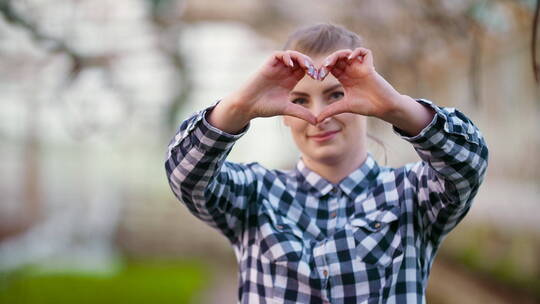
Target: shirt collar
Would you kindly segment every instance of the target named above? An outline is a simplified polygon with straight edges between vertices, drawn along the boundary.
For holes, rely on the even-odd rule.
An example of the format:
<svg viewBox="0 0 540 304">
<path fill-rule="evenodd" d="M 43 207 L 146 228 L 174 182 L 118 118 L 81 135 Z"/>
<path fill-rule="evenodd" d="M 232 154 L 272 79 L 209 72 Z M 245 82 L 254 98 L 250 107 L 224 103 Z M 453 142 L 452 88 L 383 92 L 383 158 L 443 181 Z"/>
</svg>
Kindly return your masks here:
<svg viewBox="0 0 540 304">
<path fill-rule="evenodd" d="M 353 199 L 365 190 L 377 176 L 380 171 L 379 165 L 375 160 L 370 152 L 367 152 L 367 156 L 365 160 L 362 164 L 336 185 L 333 184 L 322 177 L 317 173 L 308 168 L 301 157 L 297 163 L 296 169 L 300 176 L 305 182 L 305 183 L 317 197 L 321 197 L 331 192 L 334 188 L 338 188 L 348 196 Z"/>
</svg>

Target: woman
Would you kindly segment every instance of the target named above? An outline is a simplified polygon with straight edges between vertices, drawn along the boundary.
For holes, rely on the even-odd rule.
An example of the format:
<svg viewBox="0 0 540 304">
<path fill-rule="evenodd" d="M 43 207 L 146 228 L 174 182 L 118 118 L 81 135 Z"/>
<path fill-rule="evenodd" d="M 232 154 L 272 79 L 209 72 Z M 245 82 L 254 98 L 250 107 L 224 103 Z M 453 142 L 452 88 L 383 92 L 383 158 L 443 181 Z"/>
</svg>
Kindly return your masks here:
<svg viewBox="0 0 540 304">
<path fill-rule="evenodd" d="M 361 45 L 360 37 L 338 25 L 319 24 L 297 30 L 291 35 L 283 50 L 274 53 L 243 87 L 184 121 L 168 147 L 166 169 L 171 189 L 195 216 L 216 228 L 228 238 L 234 249 L 239 265 L 239 303 L 423 303 L 430 269 L 436 252 L 445 236 L 467 213 L 485 175 L 488 152 L 483 136 L 468 118 L 455 109 L 440 107 L 425 99 L 414 99 L 398 92 L 374 69 L 372 53 Z M 301 153 L 296 169 L 288 171 L 266 169 L 257 163 L 239 164 L 226 161 L 226 157 L 237 139 L 247 132 L 251 118 L 282 115 Z M 394 132 L 413 146 L 421 160 L 398 168 L 380 167 L 366 148 L 366 116 L 373 116 L 391 124 Z"/>
</svg>

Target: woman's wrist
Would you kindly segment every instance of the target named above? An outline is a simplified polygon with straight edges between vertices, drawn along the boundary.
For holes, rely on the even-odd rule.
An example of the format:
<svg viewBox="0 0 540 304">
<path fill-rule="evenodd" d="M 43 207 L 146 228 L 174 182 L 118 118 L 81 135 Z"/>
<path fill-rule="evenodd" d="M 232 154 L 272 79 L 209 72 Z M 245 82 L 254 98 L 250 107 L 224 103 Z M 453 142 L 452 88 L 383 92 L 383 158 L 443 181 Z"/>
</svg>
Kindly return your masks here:
<svg viewBox="0 0 540 304">
<path fill-rule="evenodd" d="M 250 112 L 243 99 L 234 93 L 222 99 L 212 110 L 207 117 L 208 122 L 213 126 L 229 134 L 239 134 L 252 119 Z"/>
<path fill-rule="evenodd" d="M 411 136 L 414 136 L 420 133 L 433 119 L 435 112 L 433 109 L 423 105 L 418 102 L 411 97 L 406 95 L 400 95 L 395 97 L 394 108 L 388 111 L 381 119 L 391 124 Z"/>
</svg>

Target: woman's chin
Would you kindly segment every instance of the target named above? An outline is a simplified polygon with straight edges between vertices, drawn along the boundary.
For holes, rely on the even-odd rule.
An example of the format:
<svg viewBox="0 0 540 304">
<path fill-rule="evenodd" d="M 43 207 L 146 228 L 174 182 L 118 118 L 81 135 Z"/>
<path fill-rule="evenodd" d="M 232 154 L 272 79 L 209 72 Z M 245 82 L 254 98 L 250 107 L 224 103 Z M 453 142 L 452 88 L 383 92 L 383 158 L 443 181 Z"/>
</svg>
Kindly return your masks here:
<svg viewBox="0 0 540 304">
<path fill-rule="evenodd" d="M 314 150 L 312 154 L 312 159 L 315 161 L 322 163 L 329 164 L 335 164 L 339 162 L 343 157 L 342 153 L 339 152 L 335 147 L 331 146 L 327 146 L 323 147 L 319 147 L 315 152 Z"/>
</svg>

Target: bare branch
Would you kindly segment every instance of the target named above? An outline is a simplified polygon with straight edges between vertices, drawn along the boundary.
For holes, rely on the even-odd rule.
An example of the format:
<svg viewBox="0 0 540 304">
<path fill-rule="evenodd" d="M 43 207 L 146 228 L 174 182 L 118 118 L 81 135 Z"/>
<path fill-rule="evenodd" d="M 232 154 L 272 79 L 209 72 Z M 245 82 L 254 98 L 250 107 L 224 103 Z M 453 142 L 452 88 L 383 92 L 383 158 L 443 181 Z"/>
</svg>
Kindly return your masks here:
<svg viewBox="0 0 540 304">
<path fill-rule="evenodd" d="M 538 62 L 536 58 L 537 54 L 538 30 L 540 20 L 540 0 L 537 0 L 534 17 L 532 25 L 531 49 L 532 57 L 532 63 L 534 76 L 537 83 L 538 84 L 540 84 L 540 63 Z"/>
<path fill-rule="evenodd" d="M 10 24 L 26 29 L 31 34 L 33 39 L 38 42 L 45 42 L 44 44 L 50 53 L 62 53 L 68 56 L 72 62 L 71 70 L 69 76 L 72 80 L 77 77 L 81 70 L 88 67 L 98 67 L 108 66 L 113 56 L 109 55 L 91 56 L 82 55 L 72 48 L 68 46 L 65 42 L 57 38 L 48 35 L 40 31 L 37 25 L 33 24 L 26 18 L 15 10 L 12 5 L 10 0 L 0 0 L 0 13 Z"/>
</svg>

